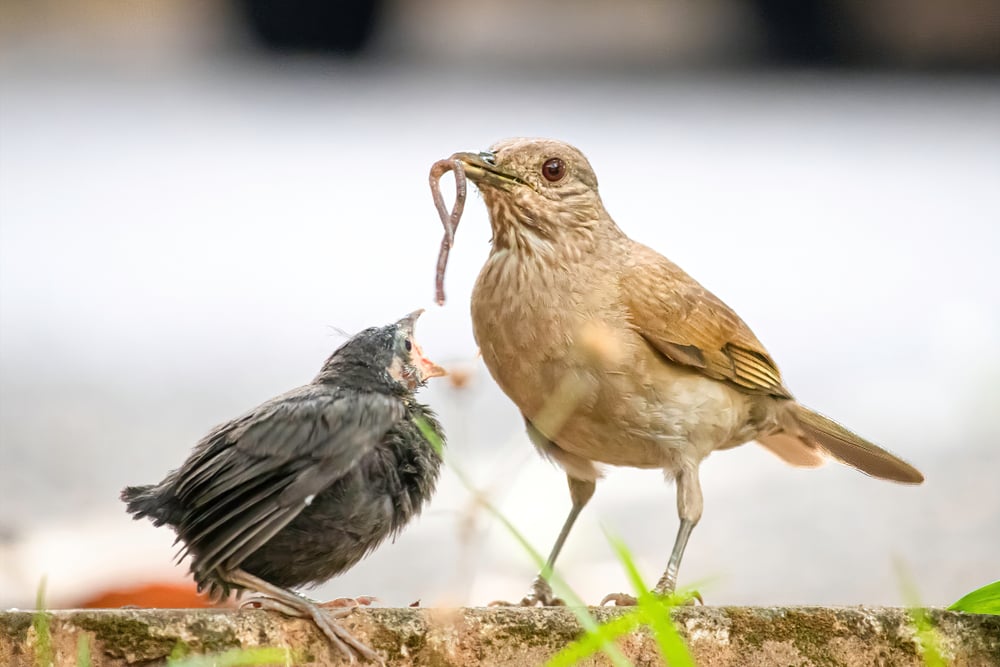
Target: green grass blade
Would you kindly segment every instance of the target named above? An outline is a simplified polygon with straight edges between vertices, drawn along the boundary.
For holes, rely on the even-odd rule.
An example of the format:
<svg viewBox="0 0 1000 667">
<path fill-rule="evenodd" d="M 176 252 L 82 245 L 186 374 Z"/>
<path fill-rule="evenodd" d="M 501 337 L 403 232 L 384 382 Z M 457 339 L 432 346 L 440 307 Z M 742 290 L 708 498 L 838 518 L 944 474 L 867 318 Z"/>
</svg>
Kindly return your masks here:
<svg viewBox="0 0 1000 667">
<path fill-rule="evenodd" d="M 618 558 L 622 564 L 626 572 L 627 577 L 635 592 L 637 599 L 648 598 L 654 597 L 646 584 L 643 580 L 632 555 L 622 540 L 605 530 L 606 537 L 613 548 Z"/>
<path fill-rule="evenodd" d="M 547 568 L 545 559 L 539 551 L 535 549 L 513 523 L 494 506 L 484 494 L 479 491 L 460 467 L 449 464 L 449 468 L 456 476 L 460 482 L 473 496 L 478 504 L 489 514 L 501 523 L 536 564 L 543 575 L 553 587 L 556 593 L 566 601 L 568 607 L 576 617 L 587 635 L 595 634 L 600 626 L 588 611 L 585 604 L 558 575 Z M 616 667 L 631 667 L 631 663 L 612 641 L 602 641 L 601 649 Z M 424 419 L 416 419 L 417 426 L 435 449 L 439 451 L 446 459 L 446 454 L 441 439 Z"/>
<path fill-rule="evenodd" d="M 36 667 L 51 667 L 54 663 L 54 657 L 50 621 L 50 615 L 45 608 L 45 598 L 47 579 L 44 575 L 40 580 L 36 595 L 36 610 L 32 617 L 32 625 L 35 635 L 34 659 Z"/>
<path fill-rule="evenodd" d="M 973 591 L 967 594 L 948 607 L 949 610 L 980 614 L 1000 615 L 1000 581 L 996 581 Z"/>
<path fill-rule="evenodd" d="M 422 434 L 439 456 L 444 460 L 445 454 L 444 442 L 435 430 L 431 426 L 427 420 L 421 417 L 416 417 L 415 422 Z"/>
<path fill-rule="evenodd" d="M 640 601 L 639 605 L 643 613 L 643 620 L 650 628 L 657 642 L 659 650 L 666 664 L 672 667 L 694 667 L 695 663 L 684 641 L 671 618 L 671 605 L 661 600 Z"/>
<path fill-rule="evenodd" d="M 917 641 L 922 650 L 922 658 L 926 667 L 947 667 L 948 663 L 944 656 L 941 648 L 942 644 L 940 637 L 925 609 L 920 602 L 916 583 L 901 560 L 896 559 L 895 567 L 901 591 L 905 601 Z"/>
<path fill-rule="evenodd" d="M 76 667 L 91 667 L 92 663 L 90 641 L 88 635 L 79 635 L 77 645 Z"/>
<path fill-rule="evenodd" d="M 502 524 L 548 578 L 556 593 L 562 597 L 583 628 L 587 636 L 598 635 L 600 626 L 587 610 L 585 603 L 569 587 L 561 578 L 554 573 L 546 570 L 544 558 L 530 543 L 508 518 L 497 509 L 487 500 L 480 495 L 477 499 L 488 513 Z M 611 640 L 601 640 L 601 649 L 609 658 L 616 667 L 631 667 L 631 663 Z"/>
<path fill-rule="evenodd" d="M 666 663 L 672 667 L 694 667 L 694 661 L 684 641 L 671 618 L 671 611 L 674 606 L 673 598 L 661 598 L 651 592 L 643 580 L 631 553 L 621 539 L 608 534 L 608 539 L 624 567 L 628 578 L 635 590 L 639 609 L 643 623 L 649 626 L 658 646 L 661 655 Z"/>
<path fill-rule="evenodd" d="M 545 663 L 545 667 L 571 667 L 603 650 L 604 646 L 615 641 L 619 638 L 632 632 L 642 625 L 638 609 L 601 624 L 581 638 L 571 643 Z"/>
<path fill-rule="evenodd" d="M 177 660 L 168 660 L 167 665 L 171 667 L 237 667 L 293 664 L 290 652 L 287 648 L 264 647 L 262 648 L 236 649 L 216 654 L 193 656 Z"/>
</svg>

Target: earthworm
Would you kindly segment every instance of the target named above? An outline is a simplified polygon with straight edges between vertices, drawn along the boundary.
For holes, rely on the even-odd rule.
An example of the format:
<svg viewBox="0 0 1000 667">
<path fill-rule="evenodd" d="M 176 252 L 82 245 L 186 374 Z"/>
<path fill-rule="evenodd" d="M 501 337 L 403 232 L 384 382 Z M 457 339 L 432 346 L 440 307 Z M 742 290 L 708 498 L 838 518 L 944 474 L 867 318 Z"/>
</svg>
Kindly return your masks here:
<svg viewBox="0 0 1000 667">
<path fill-rule="evenodd" d="M 436 276 L 436 304 L 441 305 L 445 304 L 444 279 L 449 253 L 454 240 L 455 233 L 463 211 L 467 192 L 467 181 L 463 164 L 458 158 L 441 159 L 433 164 L 430 171 L 429 181 L 435 205 L 444 228 L 444 235 L 442 239 L 437 263 Z M 445 205 L 440 189 L 440 178 L 449 171 L 454 171 L 456 183 L 456 193 L 454 205 L 450 213 Z"/>
</svg>

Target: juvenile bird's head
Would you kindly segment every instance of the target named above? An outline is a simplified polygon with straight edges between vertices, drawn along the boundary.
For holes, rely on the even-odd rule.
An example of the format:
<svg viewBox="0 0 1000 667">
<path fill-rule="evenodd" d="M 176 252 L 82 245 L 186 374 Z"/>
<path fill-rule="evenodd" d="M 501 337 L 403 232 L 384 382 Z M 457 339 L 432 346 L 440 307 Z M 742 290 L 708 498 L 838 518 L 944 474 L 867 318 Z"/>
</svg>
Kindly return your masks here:
<svg viewBox="0 0 1000 667">
<path fill-rule="evenodd" d="M 592 246 L 596 235 L 619 231 L 606 212 L 599 196 L 597 178 L 587 159 L 578 149 L 565 143 L 547 139 L 514 138 L 497 142 L 488 151 L 479 153 L 456 153 L 451 157 L 462 162 L 467 176 L 480 190 L 487 206 L 492 227 L 494 247 L 530 252 L 542 252 L 556 245 L 570 244 L 583 251 Z"/>
<path fill-rule="evenodd" d="M 428 379 L 446 375 L 445 369 L 426 358 L 414 337 L 415 322 L 423 312 L 422 308 L 390 325 L 365 329 L 351 338 L 332 354 L 314 382 L 334 382 L 342 384 L 375 383 L 397 390 L 412 391 L 423 385 Z"/>
</svg>

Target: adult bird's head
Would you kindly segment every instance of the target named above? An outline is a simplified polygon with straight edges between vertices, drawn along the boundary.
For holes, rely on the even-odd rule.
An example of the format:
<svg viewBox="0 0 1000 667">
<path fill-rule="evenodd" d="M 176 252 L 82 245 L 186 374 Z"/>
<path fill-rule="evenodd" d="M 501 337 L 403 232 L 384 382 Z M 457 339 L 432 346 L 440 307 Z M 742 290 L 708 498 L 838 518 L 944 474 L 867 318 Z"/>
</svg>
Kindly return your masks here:
<svg viewBox="0 0 1000 667">
<path fill-rule="evenodd" d="M 512 138 L 497 142 L 487 151 L 478 153 L 460 152 L 451 157 L 463 163 L 466 176 L 477 185 L 486 203 L 492 227 L 494 248 L 544 252 L 555 245 L 590 246 L 602 229 L 617 232 L 617 228 L 606 213 L 598 192 L 597 178 L 587 159 L 578 149 L 565 143 L 547 139 Z"/>
<path fill-rule="evenodd" d="M 375 389 L 378 384 L 396 393 L 412 391 L 424 385 L 428 379 L 446 375 L 445 369 L 426 358 L 415 339 L 414 330 L 416 321 L 423 312 L 422 308 L 413 312 L 394 323 L 386 326 L 368 328 L 353 336 L 332 354 L 314 382 L 336 382 L 340 384 L 358 384 L 360 389 Z"/>
</svg>

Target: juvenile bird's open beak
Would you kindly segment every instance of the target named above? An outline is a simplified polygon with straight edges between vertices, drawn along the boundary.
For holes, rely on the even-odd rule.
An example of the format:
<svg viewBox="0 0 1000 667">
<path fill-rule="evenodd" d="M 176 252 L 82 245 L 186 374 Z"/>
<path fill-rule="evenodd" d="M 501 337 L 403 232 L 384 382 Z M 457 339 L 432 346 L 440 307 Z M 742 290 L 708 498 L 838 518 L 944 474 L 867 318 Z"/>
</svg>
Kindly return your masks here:
<svg viewBox="0 0 1000 667">
<path fill-rule="evenodd" d="M 478 153 L 466 152 L 459 152 L 452 155 L 450 159 L 462 162 L 467 177 L 479 186 L 488 185 L 508 189 L 513 185 L 528 185 L 524 180 L 515 175 L 498 168 L 495 163 L 495 154 L 486 151 Z"/>
<path fill-rule="evenodd" d="M 422 308 L 412 312 L 398 321 L 396 325 L 406 326 L 412 332 L 417 320 L 426 310 Z"/>
<path fill-rule="evenodd" d="M 411 352 L 411 362 L 419 371 L 424 380 L 435 377 L 442 377 L 447 375 L 447 370 L 438 365 L 425 357 L 419 345 L 414 342 Z"/>
<path fill-rule="evenodd" d="M 412 348 L 410 351 L 410 356 L 411 364 L 419 371 L 422 381 L 434 377 L 442 377 L 447 375 L 447 370 L 438 365 L 425 357 L 421 348 L 414 338 L 412 341 Z M 398 324 L 407 327 L 412 334 L 416 321 L 424 311 L 424 309 L 418 309 L 400 320 Z"/>
</svg>

